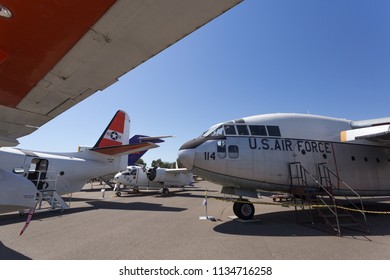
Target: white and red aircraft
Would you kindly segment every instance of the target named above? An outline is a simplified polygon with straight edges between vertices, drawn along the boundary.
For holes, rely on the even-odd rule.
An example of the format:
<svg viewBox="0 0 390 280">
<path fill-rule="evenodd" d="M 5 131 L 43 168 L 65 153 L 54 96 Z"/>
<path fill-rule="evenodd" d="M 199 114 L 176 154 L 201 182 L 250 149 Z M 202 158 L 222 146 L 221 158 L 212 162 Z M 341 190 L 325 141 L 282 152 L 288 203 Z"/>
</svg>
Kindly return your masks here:
<svg viewBox="0 0 390 280">
<path fill-rule="evenodd" d="M 60 0 L 56 1 L 48 0 L 24 1 L 2 0 L 0 6 L 0 147 L 12 147 L 18 145 L 18 138 L 30 134 L 41 126 L 94 93 L 111 85 L 120 77 L 239 3 L 242 0 L 175 0 L 165 1 L 143 0 L 106 0 L 96 1 Z M 106 164 L 111 165 L 111 159 L 117 162 L 116 158 L 106 155 L 105 164 L 102 160 L 103 147 L 97 148 L 73 155 L 54 155 L 3 148 L 0 160 L 0 211 L 6 211 L 33 206 L 36 188 L 29 178 L 30 169 L 47 172 L 59 172 L 57 182 L 59 193 L 65 193 L 78 189 L 83 179 L 78 174 L 85 171 L 74 168 L 85 163 L 89 157 L 98 159 L 97 170 L 106 172 Z M 67 177 L 74 173 L 74 178 Z M 78 183 L 75 178 L 80 178 Z"/>
<path fill-rule="evenodd" d="M 93 148 L 85 148 L 73 153 L 52 153 L 31 151 L 8 147 L 0 148 L 0 167 L 2 179 L 0 183 L 1 194 L 0 199 L 0 213 L 35 207 L 36 193 L 39 199 L 50 199 L 51 203 L 63 203 L 61 195 L 80 191 L 83 186 L 91 179 L 110 174 L 127 165 L 128 154 L 141 152 L 159 146 L 150 142 L 146 142 L 135 144 L 128 144 L 129 134 L 129 117 L 124 111 L 118 111 L 105 130 Z"/>
<path fill-rule="evenodd" d="M 120 196 L 122 190 L 120 187 L 122 184 L 125 187 L 130 187 L 132 190 L 137 191 L 140 189 L 156 189 L 161 190 L 164 195 L 169 195 L 169 187 L 177 187 L 181 188 L 192 185 L 193 181 L 193 174 L 184 168 L 180 168 L 172 169 L 155 167 L 151 168 L 147 168 L 136 165 L 127 166 L 126 170 L 119 172 L 114 176 L 115 186 L 115 191 L 116 195 Z"/>
<path fill-rule="evenodd" d="M 267 114 L 244 118 L 215 125 L 199 137 L 182 145 L 179 152 L 179 161 L 188 169 L 200 176 L 223 186 L 221 193 L 258 198 L 258 191 L 278 192 L 295 194 L 301 191 L 314 194 L 325 189 L 335 195 L 390 196 L 390 118 L 386 118 L 358 121 L 303 114 Z M 233 206 L 234 213 L 241 219 L 252 219 L 255 209 L 249 201 L 240 199 Z"/>
</svg>

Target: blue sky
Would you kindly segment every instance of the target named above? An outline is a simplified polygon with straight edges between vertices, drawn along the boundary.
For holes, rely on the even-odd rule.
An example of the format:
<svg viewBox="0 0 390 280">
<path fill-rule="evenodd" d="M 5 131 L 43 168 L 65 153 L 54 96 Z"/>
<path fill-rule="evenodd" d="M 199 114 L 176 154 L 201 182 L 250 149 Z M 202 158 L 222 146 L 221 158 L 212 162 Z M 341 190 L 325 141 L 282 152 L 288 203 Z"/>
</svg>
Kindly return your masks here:
<svg viewBox="0 0 390 280">
<path fill-rule="evenodd" d="M 382 0 L 371 1 L 355 0 L 246 0 L 234 8 L 125 75 L 118 82 L 102 92 L 98 92 L 43 126 L 31 135 L 19 139 L 21 148 L 44 151 L 75 151 L 78 145 L 93 145 L 118 109 L 125 110 L 131 117 L 131 134 L 164 135 L 176 135 L 171 139 L 167 139 L 160 148 L 149 151 L 143 158 L 149 165 L 153 159 L 160 158 L 165 161 L 175 161 L 179 147 L 186 141 L 196 137 L 215 123 L 258 114 L 281 112 L 308 113 L 356 120 L 389 116 L 390 86 L 390 1 Z"/>
</svg>

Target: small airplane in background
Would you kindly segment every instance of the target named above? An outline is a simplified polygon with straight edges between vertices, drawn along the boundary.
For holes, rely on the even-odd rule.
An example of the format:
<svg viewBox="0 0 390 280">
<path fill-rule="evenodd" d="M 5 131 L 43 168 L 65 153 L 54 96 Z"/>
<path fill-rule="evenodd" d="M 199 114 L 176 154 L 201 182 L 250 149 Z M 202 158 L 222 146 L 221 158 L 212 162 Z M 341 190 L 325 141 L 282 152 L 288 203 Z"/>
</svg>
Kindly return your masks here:
<svg viewBox="0 0 390 280">
<path fill-rule="evenodd" d="M 133 153 L 139 153 L 159 146 L 151 142 L 128 144 L 129 134 L 129 116 L 123 111 L 118 111 L 113 118 L 93 148 L 83 148 L 74 153 L 53 153 L 39 152 L 7 147 L 0 148 L 0 174 L 2 178 L 0 182 L 0 213 L 9 212 L 35 207 L 36 201 L 46 200 L 52 205 L 63 209 L 68 207 L 60 195 L 62 195 L 80 191 L 85 184 L 91 179 L 112 173 L 127 166 L 128 154 Z"/>
<path fill-rule="evenodd" d="M 192 186 L 193 182 L 193 174 L 184 168 L 171 169 L 155 167 L 151 168 L 147 168 L 135 165 L 128 166 L 126 170 L 119 172 L 114 176 L 115 186 L 115 193 L 117 196 L 121 196 L 121 192 L 126 191 L 126 189 L 121 189 L 120 186 L 130 187 L 134 191 L 139 191 L 140 188 L 145 189 L 158 189 L 165 195 L 169 195 L 169 187 L 183 188 L 186 186 Z"/>
<path fill-rule="evenodd" d="M 115 184 L 114 191 L 117 196 L 121 196 L 121 192 L 127 192 L 129 189 L 136 192 L 142 189 L 156 189 L 161 190 L 164 195 L 169 195 L 169 187 L 182 187 L 190 185 L 193 183 L 193 175 L 185 169 L 170 169 L 154 167 L 152 168 L 148 168 L 136 164 L 137 162 L 147 151 L 147 150 L 137 153 L 129 154 L 128 159 L 128 165 L 126 169 L 117 173 L 113 176 Z M 155 143 L 155 144 L 164 142 L 163 138 L 168 138 L 174 136 L 158 136 L 154 137 L 143 135 L 135 135 L 129 140 L 129 144 L 144 143 L 145 141 Z M 121 184 L 125 187 L 121 189 Z"/>
<path fill-rule="evenodd" d="M 170 138 L 174 136 L 158 136 L 154 137 L 143 135 L 134 135 L 133 137 L 129 139 L 129 144 L 153 143 L 158 144 L 156 143 L 161 143 L 165 142 L 162 138 Z M 128 157 L 127 166 L 136 165 L 137 165 L 137 162 L 148 150 L 138 152 L 129 154 Z M 113 189 L 115 189 L 115 187 L 112 181 L 113 178 L 118 171 L 117 169 L 114 173 L 107 174 L 98 178 L 94 178 L 96 179 L 104 182 L 108 185 Z"/>
<path fill-rule="evenodd" d="M 238 196 L 240 199 L 234 203 L 233 210 L 236 216 L 242 219 L 252 219 L 255 211 L 253 204 L 242 197 L 258 197 L 258 191 L 288 193 L 306 198 L 325 192 L 330 196 L 390 196 L 390 118 L 386 118 L 357 121 L 320 116 L 299 114 L 265 114 L 222 123 L 213 126 L 198 138 L 183 144 L 179 151 L 179 161 L 189 170 L 205 179 L 223 185 L 221 193 Z"/>
</svg>

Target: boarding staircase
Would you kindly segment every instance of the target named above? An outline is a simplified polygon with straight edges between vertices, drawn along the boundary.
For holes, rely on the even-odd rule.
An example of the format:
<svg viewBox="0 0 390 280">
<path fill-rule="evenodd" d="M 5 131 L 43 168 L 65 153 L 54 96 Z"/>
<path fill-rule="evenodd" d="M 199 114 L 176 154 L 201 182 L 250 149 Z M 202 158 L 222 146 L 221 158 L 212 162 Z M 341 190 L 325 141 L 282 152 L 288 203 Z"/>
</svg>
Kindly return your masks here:
<svg viewBox="0 0 390 280">
<path fill-rule="evenodd" d="M 291 186 L 290 192 L 294 195 L 294 203 L 298 221 L 298 210 L 309 210 L 304 212 L 309 214 L 312 225 L 314 226 L 316 220 L 323 220 L 338 236 L 342 236 L 341 228 L 346 228 L 363 231 L 369 233 L 368 225 L 362 200 L 359 194 L 343 181 L 333 172 L 329 169 L 325 162 L 317 165 L 318 175 L 318 179 L 313 175 L 298 162 L 289 163 Z M 333 196 L 336 189 L 338 197 Z"/>
<path fill-rule="evenodd" d="M 39 173 L 39 176 L 34 176 L 37 178 L 31 180 L 37 187 L 36 210 L 34 211 L 38 212 L 58 210 L 62 211 L 69 208 L 72 195 L 70 193 L 69 197 L 69 202 L 67 203 L 59 194 L 56 189 L 57 185 L 60 175 L 55 172 L 48 172 L 34 171 Z"/>
</svg>

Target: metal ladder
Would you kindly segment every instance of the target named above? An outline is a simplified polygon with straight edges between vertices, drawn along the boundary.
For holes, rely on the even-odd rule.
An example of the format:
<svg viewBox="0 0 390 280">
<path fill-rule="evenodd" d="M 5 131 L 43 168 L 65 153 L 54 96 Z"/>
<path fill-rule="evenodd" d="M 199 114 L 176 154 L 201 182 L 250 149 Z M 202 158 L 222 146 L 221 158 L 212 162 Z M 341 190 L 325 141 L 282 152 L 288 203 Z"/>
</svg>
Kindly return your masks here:
<svg viewBox="0 0 390 280">
<path fill-rule="evenodd" d="M 338 222 L 339 226 L 347 228 L 353 227 L 357 227 L 364 232 L 369 233 L 369 229 L 367 220 L 364 209 L 363 201 L 360 195 L 351 187 L 347 183 L 340 179 L 338 175 L 331 171 L 325 163 L 318 164 L 318 168 L 320 176 L 321 184 L 324 185 L 328 192 L 319 195 L 319 199 L 326 199 L 326 196 L 329 196 L 329 192 L 333 197 L 333 191 L 342 189 L 345 190 L 342 195 L 339 191 L 338 193 L 340 198 L 336 201 L 337 203 L 336 205 L 338 209 Z M 320 215 L 322 215 L 324 219 L 327 219 L 326 211 L 322 211 L 319 208 Z M 333 226 L 331 219 L 326 221 L 332 226 Z M 352 214 L 355 213 L 359 214 L 360 219 L 356 216 Z M 348 205 L 346 207 L 342 205 Z"/>
<path fill-rule="evenodd" d="M 301 209 L 303 213 L 308 213 L 312 225 L 313 227 L 315 223 L 315 219 L 313 215 L 313 205 L 317 203 L 315 202 L 317 194 L 320 190 L 319 186 L 319 182 L 311 175 L 309 171 L 302 166 L 300 162 L 294 162 L 290 163 L 289 162 L 290 181 L 291 186 L 290 191 L 294 198 L 294 204 L 297 222 L 301 223 L 304 222 L 298 215 L 298 209 Z M 313 188 L 314 185 L 317 188 Z M 308 210 L 310 211 L 303 211 Z"/>
<path fill-rule="evenodd" d="M 323 219 L 327 225 L 331 227 L 335 231 L 338 236 L 341 236 L 341 227 L 361 226 L 365 232 L 368 232 L 368 226 L 361 198 L 358 194 L 327 167 L 325 163 L 318 164 L 319 180 L 318 180 L 306 169 L 302 166 L 300 162 L 289 163 L 291 183 L 291 192 L 294 196 L 295 208 L 296 211 L 299 204 L 302 210 L 305 210 L 304 206 L 308 204 L 312 225 L 314 225 L 314 218 L 312 212 L 313 208 L 316 208 L 319 217 Z M 349 202 L 352 206 L 354 211 L 360 212 L 363 216 L 363 223 L 360 223 L 351 213 L 346 207 L 342 207 L 333 194 L 334 189 L 339 188 L 340 184 L 344 185 L 354 197 L 358 197 L 360 202 L 360 208 L 351 200 L 346 196 L 344 196 L 345 200 Z M 335 185 L 331 182 L 333 177 L 337 179 L 337 185 Z M 349 220 L 351 222 L 345 222 Z"/>
<path fill-rule="evenodd" d="M 49 172 L 45 172 L 46 176 L 44 176 L 46 178 L 40 179 L 42 177 L 38 175 L 38 179 L 32 180 L 34 184 L 38 187 L 39 186 L 43 188 L 38 188 L 37 199 L 37 203 L 36 212 L 59 210 L 63 211 L 71 206 L 67 203 L 66 203 L 64 199 L 60 196 L 56 190 L 58 178 L 59 178 L 58 173 L 54 172 L 49 173 L 54 175 L 52 177 L 56 179 L 48 179 L 47 175 Z M 69 204 L 72 196 L 71 194 L 70 197 Z"/>
</svg>

